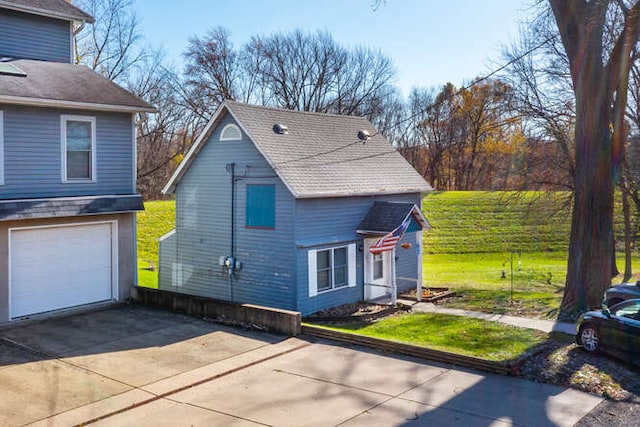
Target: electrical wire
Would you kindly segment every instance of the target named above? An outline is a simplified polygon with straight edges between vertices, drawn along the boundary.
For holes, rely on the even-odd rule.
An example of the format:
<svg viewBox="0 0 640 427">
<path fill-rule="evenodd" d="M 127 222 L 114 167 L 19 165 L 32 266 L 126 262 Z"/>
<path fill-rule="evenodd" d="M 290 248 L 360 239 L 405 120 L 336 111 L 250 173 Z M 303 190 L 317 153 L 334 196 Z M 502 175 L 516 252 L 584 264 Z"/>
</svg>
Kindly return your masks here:
<svg viewBox="0 0 640 427">
<path fill-rule="evenodd" d="M 366 155 L 359 157 L 331 161 L 327 161 L 315 163 L 305 163 L 304 165 L 292 166 L 287 166 L 291 168 L 312 167 L 345 163 L 369 159 L 370 158 L 380 157 L 397 152 L 396 148 L 373 154 Z M 477 131 L 478 133 L 482 133 L 496 129 L 501 128 L 506 125 L 513 124 L 515 119 L 522 118 L 522 116 L 515 116 L 507 119 L 499 123 L 494 123 L 484 127 L 479 128 Z"/>
<path fill-rule="evenodd" d="M 438 106 L 444 102 L 468 90 L 479 83 L 489 79 L 500 72 L 537 50 L 541 48 L 549 42 L 557 37 L 556 35 L 551 35 L 540 43 L 526 51 L 517 57 L 512 59 L 505 64 L 494 70 L 488 74 L 475 80 L 470 84 L 461 88 L 455 92 L 431 104 L 420 111 L 413 114 L 386 127 L 382 130 L 375 133 L 371 137 L 380 134 L 389 128 L 397 126 L 413 119 L 424 113 L 430 109 Z"/>
<path fill-rule="evenodd" d="M 412 120 L 431 109 L 438 106 L 448 100 L 468 90 L 479 83 L 489 79 L 500 72 L 537 50 L 541 48 L 549 42 L 558 36 L 552 35 L 523 53 L 517 57 L 512 59 L 503 65 L 486 75 L 475 80 L 470 84 L 461 88 L 455 92 L 431 104 L 417 112 L 407 117 L 389 125 L 384 128 L 373 133 L 370 138 L 378 135 L 390 128 L 395 127 Z M 355 141 L 324 152 L 316 153 L 301 157 L 280 162 L 273 163 L 276 167 L 314 158 L 342 150 L 356 144 L 362 143 L 362 141 Z M 323 164 L 329 164 L 342 163 L 348 161 L 365 159 L 371 157 L 376 157 L 396 151 L 395 150 L 368 156 L 347 160 L 328 162 Z M 315 166 L 307 164 L 299 167 Z"/>
</svg>

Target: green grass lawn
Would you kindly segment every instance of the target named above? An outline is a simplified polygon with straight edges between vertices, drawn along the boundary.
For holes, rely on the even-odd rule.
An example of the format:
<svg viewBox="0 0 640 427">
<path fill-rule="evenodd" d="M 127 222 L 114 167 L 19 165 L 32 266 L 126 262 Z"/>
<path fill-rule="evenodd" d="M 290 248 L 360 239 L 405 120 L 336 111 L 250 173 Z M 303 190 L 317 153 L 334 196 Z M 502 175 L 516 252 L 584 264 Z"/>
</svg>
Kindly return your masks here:
<svg viewBox="0 0 640 427">
<path fill-rule="evenodd" d="M 508 325 L 471 318 L 434 313 L 410 313 L 385 318 L 372 323 L 356 323 L 334 324 L 327 328 L 354 333 L 365 336 L 412 344 L 434 349 L 495 361 L 506 361 L 514 359 L 546 340 L 548 335 L 540 331 L 514 327 Z"/>
<path fill-rule="evenodd" d="M 433 227 L 423 235 L 423 279 L 425 286 L 453 288 L 463 297 L 445 301 L 446 306 L 488 312 L 548 318 L 556 316 L 561 299 L 566 276 L 568 239 L 570 223 L 569 211 L 562 209 L 567 200 L 567 193 L 548 193 L 532 192 L 521 194 L 510 192 L 433 192 L 423 199 L 423 210 Z M 618 213 L 615 222 L 616 237 L 622 240 L 622 219 Z M 622 269 L 624 260 L 619 252 L 617 265 Z M 640 260 L 637 256 L 632 264 L 638 266 Z M 620 275 L 611 282 L 618 283 L 622 280 Z M 510 269 L 513 259 L 513 277 Z M 510 289 L 513 282 L 513 295 Z"/>
<path fill-rule="evenodd" d="M 513 254 L 513 276 L 511 276 L 511 254 L 505 253 L 423 254 L 423 281 L 425 287 L 447 287 L 457 291 L 459 297 L 443 302 L 444 306 L 491 313 L 518 315 L 528 317 L 555 318 L 562 298 L 566 275 L 567 254 L 563 252 Z M 612 283 L 620 283 L 622 275 L 613 278 Z M 640 260 L 636 257 L 633 261 L 634 266 L 640 266 Z M 622 269 L 624 260 L 619 257 L 618 266 Z M 505 278 L 501 277 L 504 268 Z M 635 277 L 640 277 L 636 272 Z"/>
<path fill-rule="evenodd" d="M 140 286 L 157 288 L 158 274 L 158 239 L 163 235 L 174 228 L 175 224 L 175 203 L 172 199 L 165 201 L 149 201 L 145 202 L 145 211 L 137 213 L 137 233 L 138 255 L 138 282 Z"/>
<path fill-rule="evenodd" d="M 556 289 L 565 285 L 567 256 L 566 252 L 545 252 L 541 253 L 527 253 L 517 254 L 501 253 L 423 254 L 423 280 L 426 286 L 435 286 L 485 288 L 509 290 L 511 282 L 511 262 L 513 258 L 513 278 L 514 288 L 519 290 Z M 503 269 L 507 278 L 501 278 Z"/>
<path fill-rule="evenodd" d="M 511 254 L 505 253 L 423 254 L 423 277 L 424 287 L 446 287 L 456 290 L 459 298 L 447 300 L 444 304 L 449 307 L 485 312 L 547 318 L 555 318 L 561 299 L 566 273 L 566 253 L 558 252 L 546 252 L 542 253 L 513 254 L 513 277 L 511 267 Z M 501 278 L 503 270 L 506 278 Z"/>
</svg>

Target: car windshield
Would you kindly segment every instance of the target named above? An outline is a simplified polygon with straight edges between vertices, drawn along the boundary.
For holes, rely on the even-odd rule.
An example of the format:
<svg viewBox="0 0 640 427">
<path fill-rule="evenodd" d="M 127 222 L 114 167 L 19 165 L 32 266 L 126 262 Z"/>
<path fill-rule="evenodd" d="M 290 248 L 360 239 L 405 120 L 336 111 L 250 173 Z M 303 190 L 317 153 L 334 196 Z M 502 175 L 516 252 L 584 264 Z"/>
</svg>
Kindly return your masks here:
<svg viewBox="0 0 640 427">
<path fill-rule="evenodd" d="M 640 320 L 640 300 L 631 300 L 617 305 L 612 308 L 611 314 L 616 316 Z"/>
</svg>

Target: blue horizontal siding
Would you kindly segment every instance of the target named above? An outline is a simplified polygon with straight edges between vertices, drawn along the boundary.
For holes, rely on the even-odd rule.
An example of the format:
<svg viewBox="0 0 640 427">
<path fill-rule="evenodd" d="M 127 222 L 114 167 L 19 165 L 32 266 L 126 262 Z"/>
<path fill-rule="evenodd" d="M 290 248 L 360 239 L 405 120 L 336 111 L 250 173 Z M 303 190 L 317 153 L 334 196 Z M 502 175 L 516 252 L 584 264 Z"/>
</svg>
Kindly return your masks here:
<svg viewBox="0 0 640 427">
<path fill-rule="evenodd" d="M 67 21 L 0 9 L 0 57 L 18 58 L 70 63 L 72 58 L 71 51 L 71 23 Z"/>
<path fill-rule="evenodd" d="M 356 250 L 356 285 L 322 292 L 313 297 L 309 297 L 308 251 L 323 249 L 355 243 L 357 248 L 363 244 L 363 238 L 355 232 L 357 227 L 375 201 L 390 201 L 420 203 L 420 194 L 390 195 L 363 197 L 295 200 L 286 187 L 246 135 L 237 141 L 219 141 L 219 133 L 225 126 L 235 122 L 227 115 L 217 123 L 211 137 L 203 146 L 176 188 L 176 235 L 167 245 L 173 253 L 164 260 L 162 249 L 160 265 L 178 263 L 182 276 L 179 288 L 168 276 L 170 269 L 161 269 L 160 287 L 169 290 L 244 303 L 252 303 L 280 308 L 297 310 L 307 315 L 326 308 L 363 300 L 364 254 Z M 273 185 L 275 190 L 275 227 L 271 229 L 247 227 L 246 186 Z M 219 264 L 219 257 L 231 255 L 231 176 L 226 167 L 234 162 L 237 178 L 235 185 L 235 256 L 244 266 L 230 278 Z M 408 277 L 417 277 L 417 256 L 415 251 L 398 252 L 401 273 Z M 407 239 L 415 239 L 415 233 L 408 233 Z"/>
<path fill-rule="evenodd" d="M 364 280 L 364 254 L 356 249 L 356 287 L 344 287 L 321 292 L 313 297 L 309 297 L 309 290 L 308 281 L 309 277 L 308 266 L 308 250 L 313 249 L 320 250 L 330 248 L 336 246 L 342 246 L 354 242 L 357 248 L 363 243 L 361 239 L 337 245 L 323 245 L 312 248 L 298 248 L 296 253 L 297 259 L 298 295 L 297 307 L 296 310 L 301 312 L 303 316 L 309 315 L 321 310 L 338 306 L 344 304 L 357 302 L 363 300 L 364 294 L 363 286 Z"/>
<path fill-rule="evenodd" d="M 218 125 L 176 188 L 176 256 L 185 276 L 185 281 L 179 292 L 245 303 L 252 303 L 287 309 L 295 309 L 295 250 L 293 242 L 294 198 L 245 134 L 241 141 L 219 141 L 219 133 L 226 124 L 234 123 L 230 117 L 225 117 Z M 271 229 L 246 228 L 246 185 L 273 185 L 275 189 L 275 227 Z M 220 256 L 231 256 L 231 176 L 225 167 L 229 163 L 234 163 L 237 176 L 235 206 L 235 258 L 243 264 L 243 268 L 230 278 L 218 263 Z M 159 283 L 167 283 L 163 277 Z"/>
<path fill-rule="evenodd" d="M 132 118 L 130 113 L 111 113 L 20 107 L 0 105 L 0 109 L 4 112 L 5 185 L 0 186 L 0 199 L 103 195 L 112 194 L 135 194 L 133 173 L 134 149 Z M 96 117 L 96 142 L 97 180 L 93 183 L 62 183 L 61 140 L 61 116 L 70 114 Z"/>
<path fill-rule="evenodd" d="M 355 242 L 358 247 L 363 244 L 363 237 L 356 233 L 357 227 L 371 207 L 375 201 L 389 201 L 414 203 L 420 206 L 420 194 L 403 194 L 360 197 L 353 197 L 318 199 L 300 199 L 296 201 L 296 243 L 298 248 L 297 255 L 297 310 L 301 311 L 303 315 L 308 315 L 321 310 L 343 304 L 356 302 L 362 300 L 364 296 L 364 254 L 357 250 L 357 286 L 353 288 L 345 288 L 332 290 L 310 298 L 308 288 L 308 262 L 307 253 L 309 249 L 320 249 Z M 403 269 L 401 273 L 411 277 L 418 276 L 410 271 L 410 264 L 417 266 L 417 256 L 414 251 L 404 251 L 398 250 L 398 255 L 402 260 Z M 415 243 L 415 233 L 410 233 L 405 239 L 412 239 Z"/>
</svg>

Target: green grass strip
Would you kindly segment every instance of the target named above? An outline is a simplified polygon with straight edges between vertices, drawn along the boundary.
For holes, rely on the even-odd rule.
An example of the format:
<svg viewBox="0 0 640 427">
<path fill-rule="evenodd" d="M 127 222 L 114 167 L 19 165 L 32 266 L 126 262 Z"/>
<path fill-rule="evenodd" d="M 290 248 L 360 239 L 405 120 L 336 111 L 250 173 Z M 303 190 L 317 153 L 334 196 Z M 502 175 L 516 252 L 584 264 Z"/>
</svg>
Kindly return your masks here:
<svg viewBox="0 0 640 427">
<path fill-rule="evenodd" d="M 347 323 L 324 326 L 330 329 L 358 334 L 364 336 L 377 338 L 421 346 L 428 348 L 500 362 L 513 360 L 530 350 L 547 339 L 548 334 L 535 330 L 526 329 L 478 319 L 435 313 L 409 313 L 381 319 L 373 323 Z"/>
</svg>

